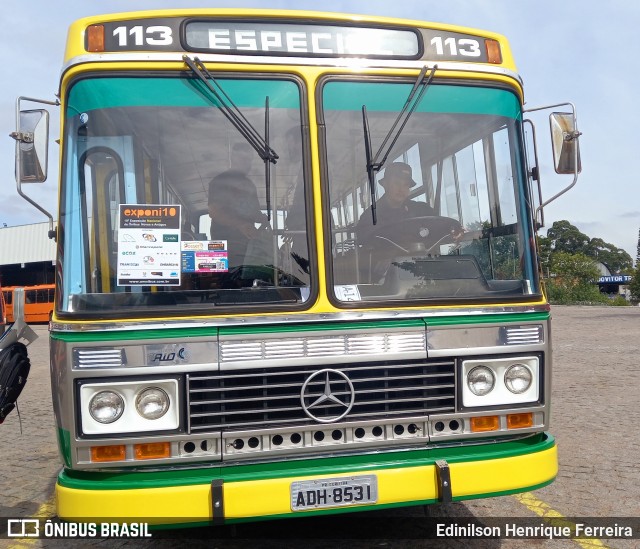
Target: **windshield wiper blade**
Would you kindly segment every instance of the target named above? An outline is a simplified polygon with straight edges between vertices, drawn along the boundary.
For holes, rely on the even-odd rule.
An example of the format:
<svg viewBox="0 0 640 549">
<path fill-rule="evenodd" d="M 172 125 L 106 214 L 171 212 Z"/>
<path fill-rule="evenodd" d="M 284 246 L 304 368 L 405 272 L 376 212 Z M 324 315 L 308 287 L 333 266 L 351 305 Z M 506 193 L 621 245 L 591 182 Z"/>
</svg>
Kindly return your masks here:
<svg viewBox="0 0 640 549">
<path fill-rule="evenodd" d="M 386 135 L 376 154 L 372 157 L 371 141 L 366 109 L 366 105 L 362 107 L 364 135 L 368 177 L 371 196 L 371 205 L 373 224 L 376 225 L 375 179 L 375 175 L 385 164 L 389 155 L 413 113 L 421 101 L 434 76 L 438 66 L 434 65 L 427 77 L 428 66 L 424 65 L 402 108 L 393 124 Z M 419 87 L 421 89 L 416 96 Z"/>
<path fill-rule="evenodd" d="M 254 149 L 263 161 L 267 161 L 275 164 L 279 158 L 278 154 L 274 151 L 251 123 L 246 118 L 218 82 L 203 64 L 197 56 L 192 59 L 188 56 L 184 54 L 183 59 L 192 72 L 202 81 L 213 96 L 215 100 L 214 105 L 219 108 L 222 113 L 232 124 Z"/>
<path fill-rule="evenodd" d="M 371 206 L 373 225 L 376 225 L 377 219 L 375 193 L 376 195 L 375 180 L 375 172 L 372 160 L 371 138 L 368 121 L 366 106 L 362 105 L 362 111 L 364 140 L 366 160 L 366 165 L 371 201 Z"/>
<path fill-rule="evenodd" d="M 265 166 L 265 185 L 267 217 L 270 222 L 271 219 L 271 167 L 270 165 L 271 159 L 267 158 L 263 158 Z M 270 120 L 269 97 L 267 96 L 265 100 L 265 127 L 264 131 L 265 135 L 265 146 L 266 150 L 272 150 L 269 144 L 270 140 Z M 276 159 L 272 160 L 274 164 L 277 159 L 277 154 Z"/>
<path fill-rule="evenodd" d="M 265 137 L 263 138 L 235 104 L 219 83 L 208 70 L 197 56 L 192 59 L 184 54 L 183 59 L 192 72 L 202 81 L 215 99 L 214 104 L 253 148 L 265 164 L 265 187 L 267 218 L 271 221 L 271 173 L 270 164 L 276 164 L 279 157 L 269 143 L 269 97 L 266 98 L 265 107 Z"/>
</svg>

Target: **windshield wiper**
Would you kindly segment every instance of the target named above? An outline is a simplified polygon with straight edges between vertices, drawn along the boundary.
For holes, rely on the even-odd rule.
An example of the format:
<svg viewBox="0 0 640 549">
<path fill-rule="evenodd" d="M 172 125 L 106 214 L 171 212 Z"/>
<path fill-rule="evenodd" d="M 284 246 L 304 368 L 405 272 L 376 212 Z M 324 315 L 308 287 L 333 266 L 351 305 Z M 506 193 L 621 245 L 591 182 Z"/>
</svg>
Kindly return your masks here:
<svg viewBox="0 0 640 549">
<path fill-rule="evenodd" d="M 425 65 L 421 71 L 396 119 L 386 135 L 376 154 L 372 157 L 371 139 L 367 114 L 366 105 L 362 106 L 363 127 L 368 179 L 371 198 L 371 207 L 373 224 L 377 224 L 375 190 L 375 176 L 385 164 L 390 153 L 401 134 L 409 119 L 417 107 L 430 84 L 437 69 L 437 65 L 433 66 L 427 77 L 427 66 Z M 417 95 L 417 88 L 421 88 Z M 395 129 L 400 124 L 399 129 Z"/>
<path fill-rule="evenodd" d="M 265 138 L 261 136 L 256 129 L 243 114 L 198 57 L 191 58 L 184 54 L 183 59 L 192 72 L 200 79 L 211 93 L 214 99 L 213 103 L 253 148 L 265 164 L 266 205 L 268 218 L 271 219 L 271 206 L 270 187 L 271 179 L 270 164 L 276 164 L 279 156 L 269 144 L 269 97 L 266 98 L 265 107 Z"/>
</svg>

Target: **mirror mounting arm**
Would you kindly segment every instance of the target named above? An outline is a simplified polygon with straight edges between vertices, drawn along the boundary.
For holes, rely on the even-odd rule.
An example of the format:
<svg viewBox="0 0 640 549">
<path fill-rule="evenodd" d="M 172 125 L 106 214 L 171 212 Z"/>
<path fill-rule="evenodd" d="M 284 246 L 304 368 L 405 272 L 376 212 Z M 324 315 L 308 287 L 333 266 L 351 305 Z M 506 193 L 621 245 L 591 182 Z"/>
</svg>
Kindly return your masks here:
<svg viewBox="0 0 640 549">
<path fill-rule="evenodd" d="M 580 171 L 579 138 L 582 133 L 578 129 L 576 109 L 573 103 L 568 102 L 526 109 L 522 112 L 531 112 L 566 106 L 570 107 L 572 113 L 552 113 L 550 118 L 556 115 L 566 116 L 569 123 L 570 127 L 565 127 L 562 136 L 562 141 L 566 143 L 573 143 L 574 145 L 567 160 L 572 169 L 565 171 L 560 171 L 558 168 L 560 161 L 556 161 L 556 172 L 573 175 L 573 180 L 569 185 L 539 205 L 536 210 L 534 218 L 538 220 L 538 216 L 543 219 L 543 208 L 564 194 L 576 185 Z M 552 142 L 553 140 L 553 127 L 552 129 Z M 554 158 L 556 152 L 554 147 Z M 562 154 L 558 150 L 558 155 Z"/>
<path fill-rule="evenodd" d="M 22 143 L 34 143 L 34 132 L 19 132 L 15 131 L 17 132 L 12 132 L 8 135 L 13 138 L 13 139 Z"/>
<path fill-rule="evenodd" d="M 60 105 L 59 99 L 52 101 L 21 96 L 16 99 L 16 121 L 17 131 L 13 132 L 9 134 L 17 143 L 18 148 L 20 143 L 35 144 L 35 132 L 27 132 L 21 131 L 20 124 L 21 106 L 21 102 L 25 101 L 56 106 Z M 49 218 L 49 223 L 48 238 L 56 240 L 57 231 L 54 228 L 54 223 L 53 216 L 45 209 L 22 191 L 22 169 L 20 160 L 17 156 L 16 161 L 16 186 L 18 194 L 37 209 Z M 48 135 L 45 137 L 48 139 Z"/>
</svg>

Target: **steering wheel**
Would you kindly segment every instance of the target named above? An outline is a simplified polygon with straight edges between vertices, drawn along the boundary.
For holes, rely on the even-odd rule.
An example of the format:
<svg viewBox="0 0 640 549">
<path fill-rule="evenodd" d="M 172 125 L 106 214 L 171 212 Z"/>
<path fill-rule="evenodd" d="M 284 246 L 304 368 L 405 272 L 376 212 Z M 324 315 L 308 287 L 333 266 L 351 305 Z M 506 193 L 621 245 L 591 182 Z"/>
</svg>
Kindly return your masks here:
<svg viewBox="0 0 640 549">
<path fill-rule="evenodd" d="M 419 217 L 403 218 L 372 227 L 363 234 L 359 235 L 359 240 L 366 248 L 377 249 L 384 247 L 397 250 L 399 252 L 411 253 L 417 244 L 424 246 L 424 251 L 429 252 L 437 245 L 455 242 L 458 237 L 464 233 L 464 229 L 458 221 L 444 216 L 421 216 Z"/>
</svg>

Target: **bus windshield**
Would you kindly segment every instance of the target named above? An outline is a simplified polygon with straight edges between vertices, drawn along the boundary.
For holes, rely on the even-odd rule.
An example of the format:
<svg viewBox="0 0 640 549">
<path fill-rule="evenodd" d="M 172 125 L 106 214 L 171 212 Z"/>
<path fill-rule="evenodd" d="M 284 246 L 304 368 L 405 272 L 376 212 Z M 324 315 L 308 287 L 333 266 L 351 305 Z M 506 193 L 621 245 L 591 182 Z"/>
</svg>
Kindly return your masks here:
<svg viewBox="0 0 640 549">
<path fill-rule="evenodd" d="M 63 276 L 58 308 L 62 312 L 91 316 L 145 314 L 211 313 L 212 309 L 241 306 L 260 310 L 307 307 L 312 285 L 308 239 L 301 85 L 294 79 L 255 76 L 240 78 L 216 74 L 216 82 L 249 124 L 232 125 L 217 100 L 198 78 L 179 76 L 154 77 L 140 76 L 84 78 L 72 84 L 67 96 L 62 198 L 59 236 L 64 239 Z M 278 152 L 277 163 L 263 161 L 241 131 L 250 124 L 260 134 L 269 132 L 271 147 Z"/>
<path fill-rule="evenodd" d="M 322 86 L 322 116 L 326 127 L 325 156 L 329 202 L 328 222 L 331 232 L 331 269 L 334 299 L 340 307 L 363 301 L 388 302 L 423 300 L 470 300 L 520 299 L 539 293 L 533 245 L 533 226 L 522 144 L 521 115 L 518 98 L 509 91 L 492 87 L 430 84 L 402 131 L 390 136 L 389 131 L 412 90 L 412 81 L 370 81 L 330 78 Z M 387 160 L 376 172 L 371 186 L 367 171 L 368 156 L 379 150 L 388 137 L 393 145 Z M 370 140 L 371 152 L 364 146 Z"/>
</svg>

